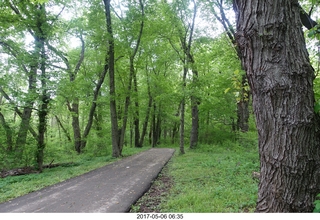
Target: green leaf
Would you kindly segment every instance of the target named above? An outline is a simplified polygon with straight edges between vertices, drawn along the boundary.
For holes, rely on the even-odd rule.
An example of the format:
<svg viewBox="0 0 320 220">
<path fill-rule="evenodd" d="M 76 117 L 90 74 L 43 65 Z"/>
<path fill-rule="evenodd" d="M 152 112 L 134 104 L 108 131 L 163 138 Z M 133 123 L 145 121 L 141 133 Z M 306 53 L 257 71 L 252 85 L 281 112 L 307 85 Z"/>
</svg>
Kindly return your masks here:
<svg viewBox="0 0 320 220">
<path fill-rule="evenodd" d="M 320 110 L 320 102 L 316 102 L 314 108 L 314 110 L 317 114 Z"/>
<path fill-rule="evenodd" d="M 230 88 L 226 88 L 228 89 L 225 89 L 224 93 L 227 94 L 225 93 L 229 93 L 227 92 L 231 89 Z"/>
<path fill-rule="evenodd" d="M 38 3 L 42 4 L 47 2 L 50 0 L 32 0 L 30 1 L 34 3 Z"/>
<path fill-rule="evenodd" d="M 316 31 L 314 30 L 310 30 L 307 36 L 311 38 L 316 34 Z"/>
</svg>

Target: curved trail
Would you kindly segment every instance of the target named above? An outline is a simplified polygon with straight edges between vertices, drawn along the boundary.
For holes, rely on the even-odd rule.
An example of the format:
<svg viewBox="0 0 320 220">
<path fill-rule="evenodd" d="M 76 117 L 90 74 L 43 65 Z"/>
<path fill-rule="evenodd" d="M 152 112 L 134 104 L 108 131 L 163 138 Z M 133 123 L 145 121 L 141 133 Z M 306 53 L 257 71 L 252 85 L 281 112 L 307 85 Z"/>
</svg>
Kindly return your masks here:
<svg viewBox="0 0 320 220">
<path fill-rule="evenodd" d="M 4 203 L 0 204 L 0 213 L 8 212 L 11 213 L 31 213 L 35 212 L 46 213 L 78 213 L 82 212 L 89 213 L 115 213 L 128 212 L 133 204 L 150 188 L 152 181 L 156 178 L 163 167 L 170 159 L 174 153 L 174 149 L 162 148 L 152 148 L 148 150 L 113 163 L 79 176 L 25 195 Z"/>
</svg>

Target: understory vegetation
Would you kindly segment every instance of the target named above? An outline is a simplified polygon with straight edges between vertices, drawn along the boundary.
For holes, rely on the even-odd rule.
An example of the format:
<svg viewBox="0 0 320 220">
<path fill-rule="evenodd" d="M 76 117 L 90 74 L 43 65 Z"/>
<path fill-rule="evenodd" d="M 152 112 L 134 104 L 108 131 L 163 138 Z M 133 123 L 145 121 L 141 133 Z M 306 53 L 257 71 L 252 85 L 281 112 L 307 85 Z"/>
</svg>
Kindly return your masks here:
<svg viewBox="0 0 320 220">
<path fill-rule="evenodd" d="M 154 199 L 152 194 L 146 193 L 132 208 L 131 212 L 142 212 L 146 209 L 148 212 L 177 213 L 230 213 L 253 212 L 255 208 L 257 197 L 258 183 L 258 179 L 253 176 L 253 172 L 259 171 L 259 162 L 258 151 L 255 132 L 243 136 L 236 141 L 225 141 L 219 144 L 209 145 L 202 145 L 196 149 L 187 149 L 185 155 L 180 155 L 178 151 L 167 165 L 166 169 L 160 174 L 160 178 L 154 182 L 155 187 L 165 192 L 161 194 L 157 193 L 158 198 Z M 162 175 L 169 177 L 172 183 L 170 189 L 163 189 Z"/>
</svg>

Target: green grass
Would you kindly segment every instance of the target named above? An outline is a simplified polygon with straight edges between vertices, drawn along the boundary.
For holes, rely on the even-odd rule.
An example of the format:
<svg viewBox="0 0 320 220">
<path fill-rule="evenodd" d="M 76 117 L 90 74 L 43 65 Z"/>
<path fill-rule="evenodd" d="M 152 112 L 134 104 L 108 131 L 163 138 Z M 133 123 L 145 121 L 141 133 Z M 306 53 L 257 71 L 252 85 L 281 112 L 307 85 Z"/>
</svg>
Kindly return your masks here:
<svg viewBox="0 0 320 220">
<path fill-rule="evenodd" d="M 72 161 L 68 161 L 74 163 L 70 164 L 49 169 L 44 169 L 42 173 L 38 174 L 33 174 L 17 176 L 11 176 L 1 179 L 0 180 L 0 203 L 7 201 L 12 199 L 29 193 L 40 189 L 63 181 L 101 167 L 120 159 L 111 158 L 111 156 L 107 156 L 93 157 L 88 154 L 84 154 L 73 157 Z M 129 156 L 148 149 L 149 148 L 143 147 L 145 148 L 123 148 L 123 157 Z"/>
<path fill-rule="evenodd" d="M 161 212 L 190 213 L 205 213 L 254 212 L 257 197 L 258 181 L 252 178 L 252 171 L 259 171 L 259 164 L 258 151 L 257 147 L 251 145 L 244 147 L 232 142 L 228 142 L 214 146 L 200 146 L 195 150 L 186 149 L 186 154 L 180 156 L 178 148 L 173 158 L 169 164 L 169 174 L 174 180 L 174 186 L 170 191 L 170 195 L 161 205 Z"/>
<path fill-rule="evenodd" d="M 257 145 L 254 138 L 249 138 L 243 137 L 237 142 L 225 141 L 215 145 L 201 145 L 195 150 L 186 149 L 186 154 L 180 156 L 178 147 L 174 156 L 168 164 L 168 174 L 174 179 L 174 185 L 169 192 L 167 197 L 162 201 L 160 208 L 163 213 L 173 212 L 178 213 L 216 213 L 239 212 L 254 212 L 257 197 L 258 181 L 252 178 L 252 171 L 259 171 L 259 162 Z M 82 174 L 103 166 L 117 160 L 109 156 L 102 156 L 98 157 L 88 154 L 73 156 L 72 160 L 73 164 L 44 170 L 42 174 L 33 174 L 22 176 L 16 176 L 0 179 L 0 202 L 4 202 L 14 198 L 42 188 Z M 124 148 L 123 155 L 128 156 L 148 149 L 149 148 Z"/>
</svg>

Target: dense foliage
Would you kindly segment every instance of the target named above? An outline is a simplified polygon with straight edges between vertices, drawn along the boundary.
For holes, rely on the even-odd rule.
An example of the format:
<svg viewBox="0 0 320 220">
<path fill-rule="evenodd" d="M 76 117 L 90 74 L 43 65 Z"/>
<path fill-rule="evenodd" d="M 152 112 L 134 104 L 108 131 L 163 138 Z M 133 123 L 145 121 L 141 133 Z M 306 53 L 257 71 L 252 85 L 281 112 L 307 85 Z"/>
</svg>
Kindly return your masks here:
<svg viewBox="0 0 320 220">
<path fill-rule="evenodd" d="M 124 1 L 96 0 L 1 0 L 0 5 L 0 171 L 20 167 L 34 167 L 42 171 L 44 164 L 73 161 L 75 157 L 86 155 L 90 158 L 99 157 L 122 156 L 122 148 L 164 145 L 168 144 L 178 146 L 181 154 L 185 153 L 185 145 L 191 149 L 212 146 L 227 141 L 241 141 L 242 132 L 255 132 L 255 124 L 252 114 L 250 89 L 246 80 L 244 68 L 241 64 L 239 50 L 235 37 L 235 21 L 232 1 L 213 0 L 209 1 L 197 0 L 128 0 Z M 315 113 L 320 112 L 319 62 L 319 26 L 317 22 L 309 19 L 310 24 L 315 25 L 310 28 L 306 24 L 305 34 L 311 62 L 315 70 L 316 77 L 314 81 L 315 102 Z M 316 16 L 319 12 L 318 8 L 319 0 L 300 1 L 302 13 L 308 18 Z M 200 163 L 204 166 L 219 166 L 206 163 Z"/>
<path fill-rule="evenodd" d="M 243 73 L 234 47 L 212 15 L 201 16 L 200 10 L 210 10 L 211 5 L 193 1 L 175 1 L 171 3 L 164 1 L 122 1 L 111 3 L 112 24 L 115 49 L 115 98 L 109 95 L 109 78 L 105 76 L 108 70 L 107 62 L 109 36 L 106 27 L 103 1 L 79 1 L 75 4 L 70 1 L 2 1 L 1 6 L 1 29 L 0 33 L 1 57 L 1 115 L 1 169 L 7 169 L 18 166 L 39 166 L 43 163 L 49 163 L 53 160 L 58 161 L 68 155 L 87 152 L 93 155 L 109 155 L 111 151 L 110 99 L 115 99 L 117 103 L 118 128 L 123 132 L 123 145 L 139 147 L 147 145 L 155 146 L 160 143 L 180 143 L 181 101 L 185 102 L 185 120 L 183 140 L 188 144 L 191 130 L 193 97 L 197 97 L 198 116 L 199 124 L 198 129 L 199 143 L 216 143 L 217 137 L 236 138 L 236 105 L 241 87 L 240 80 Z M 197 7 L 198 14 L 187 5 Z M 194 22 L 194 30 L 190 30 L 190 22 Z M 188 53 L 184 51 L 188 42 Z M 194 14 L 195 21 L 190 20 Z M 195 80 L 195 70 L 198 76 Z"/>
</svg>

